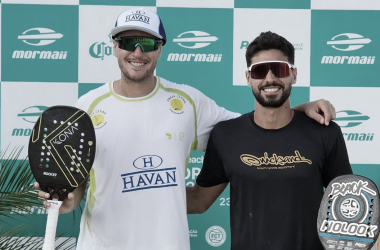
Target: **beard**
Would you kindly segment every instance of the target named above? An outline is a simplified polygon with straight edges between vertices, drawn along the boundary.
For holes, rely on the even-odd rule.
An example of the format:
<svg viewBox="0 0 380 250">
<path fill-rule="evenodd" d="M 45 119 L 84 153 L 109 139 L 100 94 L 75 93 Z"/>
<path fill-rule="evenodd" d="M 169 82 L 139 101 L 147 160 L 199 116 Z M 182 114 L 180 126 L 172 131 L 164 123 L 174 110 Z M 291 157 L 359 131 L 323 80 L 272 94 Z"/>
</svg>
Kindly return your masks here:
<svg viewBox="0 0 380 250">
<path fill-rule="evenodd" d="M 124 68 L 123 63 L 123 62 L 119 60 L 118 62 L 121 70 L 122 74 L 127 81 L 132 82 L 139 83 L 143 83 L 154 75 L 154 71 L 157 64 L 157 61 L 154 65 L 153 63 L 150 68 L 141 76 L 137 77 L 133 77 L 129 74 L 128 70 Z"/>
<path fill-rule="evenodd" d="M 289 88 L 283 88 L 283 86 L 277 83 L 273 83 L 268 86 L 277 86 L 283 89 L 283 92 L 280 97 L 276 95 L 265 97 L 261 95 L 261 91 L 260 89 L 264 87 L 262 87 L 256 92 L 252 87 L 252 92 L 254 96 L 260 105 L 264 107 L 273 108 L 278 108 L 282 106 L 286 101 L 289 97 L 291 92 L 292 87 L 291 83 Z M 265 86 L 266 87 L 269 85 Z"/>
</svg>

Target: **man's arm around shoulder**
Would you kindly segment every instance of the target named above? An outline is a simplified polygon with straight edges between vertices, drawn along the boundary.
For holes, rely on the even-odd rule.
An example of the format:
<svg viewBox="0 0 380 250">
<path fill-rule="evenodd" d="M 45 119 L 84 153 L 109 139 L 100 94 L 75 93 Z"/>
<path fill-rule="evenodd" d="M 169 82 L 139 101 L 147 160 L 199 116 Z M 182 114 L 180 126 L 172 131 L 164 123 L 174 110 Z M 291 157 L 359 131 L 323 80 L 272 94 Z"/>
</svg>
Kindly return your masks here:
<svg viewBox="0 0 380 250">
<path fill-rule="evenodd" d="M 224 183 L 210 187 L 202 187 L 196 183 L 193 187 L 186 187 L 187 203 L 187 213 L 190 214 L 199 214 L 203 213 L 210 207 L 223 191 L 229 183 Z"/>
</svg>

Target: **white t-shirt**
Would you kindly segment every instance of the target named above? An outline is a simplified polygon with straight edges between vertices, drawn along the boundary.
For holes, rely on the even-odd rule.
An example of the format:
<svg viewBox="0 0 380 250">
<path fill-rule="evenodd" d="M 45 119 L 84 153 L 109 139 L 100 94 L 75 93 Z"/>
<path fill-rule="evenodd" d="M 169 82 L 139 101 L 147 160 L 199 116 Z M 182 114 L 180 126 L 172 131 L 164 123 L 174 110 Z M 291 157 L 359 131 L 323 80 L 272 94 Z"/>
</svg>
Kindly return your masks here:
<svg viewBox="0 0 380 250">
<path fill-rule="evenodd" d="M 86 111 L 91 117 L 95 127 L 97 144 L 95 161 L 92 169 L 86 205 L 82 218 L 77 250 L 96 250 L 101 249 L 126 250 L 185 250 L 190 249 L 186 207 L 185 176 L 189 157 L 192 150 L 204 151 L 210 132 L 214 125 L 220 121 L 237 117 L 239 114 L 230 112 L 216 105 L 216 103 L 197 90 L 189 86 L 176 84 L 157 77 L 156 87 L 149 95 L 139 98 L 126 98 L 115 93 L 111 82 L 91 91 L 79 99 L 76 106 Z"/>
</svg>

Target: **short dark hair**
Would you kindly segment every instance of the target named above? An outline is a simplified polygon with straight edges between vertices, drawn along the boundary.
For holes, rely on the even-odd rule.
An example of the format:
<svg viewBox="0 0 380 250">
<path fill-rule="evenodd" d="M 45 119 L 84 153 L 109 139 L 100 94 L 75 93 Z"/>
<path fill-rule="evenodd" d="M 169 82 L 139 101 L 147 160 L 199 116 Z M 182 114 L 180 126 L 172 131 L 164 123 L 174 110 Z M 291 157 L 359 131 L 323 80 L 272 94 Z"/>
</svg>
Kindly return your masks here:
<svg viewBox="0 0 380 250">
<path fill-rule="evenodd" d="M 280 50 L 284 55 L 288 57 L 289 63 L 294 64 L 294 58 L 295 50 L 293 45 L 287 40 L 283 37 L 277 34 L 270 31 L 266 31 L 268 32 L 263 32 L 250 43 L 247 48 L 246 53 L 246 57 L 247 67 L 251 66 L 251 58 L 259 52 L 263 50 L 268 50 L 273 49 Z"/>
</svg>

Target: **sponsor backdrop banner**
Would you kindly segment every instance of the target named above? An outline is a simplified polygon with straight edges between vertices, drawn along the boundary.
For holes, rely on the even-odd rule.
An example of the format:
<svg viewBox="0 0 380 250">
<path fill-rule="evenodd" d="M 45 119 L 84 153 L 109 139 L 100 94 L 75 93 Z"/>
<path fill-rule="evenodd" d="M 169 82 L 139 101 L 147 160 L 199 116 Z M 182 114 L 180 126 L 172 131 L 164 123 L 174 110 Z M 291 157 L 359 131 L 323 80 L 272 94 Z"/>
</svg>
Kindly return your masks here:
<svg viewBox="0 0 380 250">
<path fill-rule="evenodd" d="M 23 81 L 38 82 L 42 81 L 47 82 L 53 81 L 64 82 L 78 82 L 78 6 L 42 5 L 2 4 L 2 27 L 1 32 L 6 41 L 2 42 L 2 62 L 7 62 L 2 64 L 2 81 Z"/>
<path fill-rule="evenodd" d="M 31 129 L 39 114 L 52 105 L 74 105 L 78 97 L 105 83 L 120 78 L 120 73 L 116 59 L 113 55 L 113 44 L 109 34 L 119 13 L 130 7 L 143 7 L 159 13 L 165 26 L 168 40 L 158 64 L 156 74 L 171 81 L 190 85 L 197 88 L 216 101 L 219 105 L 236 112 L 245 113 L 254 109 L 254 99 L 250 88 L 246 86 L 245 71 L 247 67 L 245 60 L 245 50 L 249 43 L 263 31 L 271 30 L 285 37 L 296 47 L 295 63 L 298 68 L 298 82 L 294 85 L 291 97 L 292 106 L 304 102 L 321 98 L 331 100 L 337 111 L 337 122 L 341 127 L 347 146 L 354 173 L 371 178 L 376 184 L 380 186 L 380 160 L 377 153 L 380 148 L 380 116 L 377 109 L 380 105 L 380 83 L 377 74 L 380 70 L 378 60 L 380 37 L 377 25 L 380 21 L 380 3 L 372 0 L 355 1 L 301 0 L 288 1 L 240 0 L 139 0 L 0 0 L 0 69 L 0 126 L 1 150 L 27 144 Z M 189 215 L 189 234 L 192 249 L 230 249 L 229 209 L 230 205 L 229 186 L 204 215 Z M 75 242 L 78 235 L 81 210 L 77 209 L 75 214 L 60 218 L 58 229 L 60 240 L 57 245 L 71 237 L 60 249 L 75 249 Z M 29 213 L 23 214 L 31 227 L 23 237 L 44 237 L 46 210 L 31 208 Z M 189 160 L 189 166 L 186 173 L 186 185 L 193 186 L 201 169 L 204 156 L 203 152 L 193 152 Z M 8 223 L 6 230 L 18 224 L 14 219 L 2 219 Z M 25 149 L 19 158 L 24 158 L 27 154 Z"/>
</svg>

